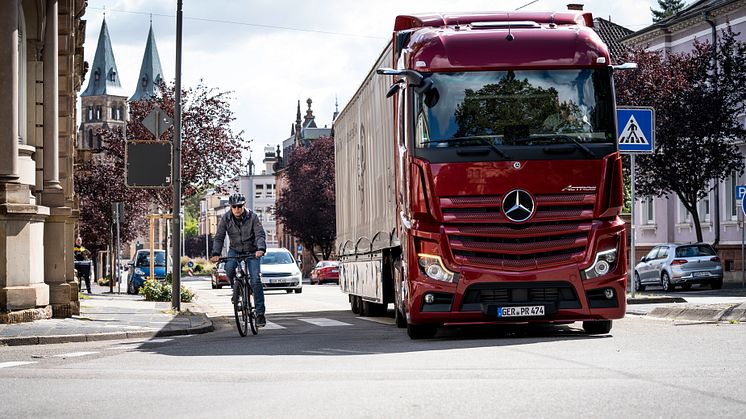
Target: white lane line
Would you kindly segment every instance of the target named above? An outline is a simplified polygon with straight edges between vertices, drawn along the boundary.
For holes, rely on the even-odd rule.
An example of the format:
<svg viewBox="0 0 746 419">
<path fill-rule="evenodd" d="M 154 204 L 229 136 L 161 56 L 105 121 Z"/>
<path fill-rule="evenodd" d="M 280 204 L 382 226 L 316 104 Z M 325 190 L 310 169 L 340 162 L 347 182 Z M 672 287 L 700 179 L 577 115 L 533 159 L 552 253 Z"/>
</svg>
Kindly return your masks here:
<svg viewBox="0 0 746 419">
<path fill-rule="evenodd" d="M 67 353 L 63 354 L 53 355 L 53 357 L 64 358 L 70 358 L 79 357 L 96 354 L 100 353 L 98 352 L 73 352 L 71 353 Z"/>
<path fill-rule="evenodd" d="M 395 320 L 390 318 L 380 318 L 360 317 L 355 317 L 358 319 L 364 320 L 381 324 L 389 325 L 393 325 L 395 324 Z"/>
<path fill-rule="evenodd" d="M 273 330 L 286 329 L 285 327 L 275 323 L 268 321 L 267 321 L 265 326 L 260 328 L 260 329 L 267 330 Z"/>
<path fill-rule="evenodd" d="M 351 324 L 331 319 L 325 318 L 299 318 L 298 320 L 311 324 L 318 326 L 324 327 L 335 326 L 352 326 Z"/>
<path fill-rule="evenodd" d="M 0 362 L 0 368 L 6 368 L 20 366 L 24 365 L 33 364 L 37 362 L 27 361 L 11 361 L 9 362 Z"/>
<path fill-rule="evenodd" d="M 155 338 L 157 339 L 153 339 L 143 342 L 144 344 L 153 343 L 163 343 L 172 341 L 175 339 L 169 338 Z"/>
</svg>

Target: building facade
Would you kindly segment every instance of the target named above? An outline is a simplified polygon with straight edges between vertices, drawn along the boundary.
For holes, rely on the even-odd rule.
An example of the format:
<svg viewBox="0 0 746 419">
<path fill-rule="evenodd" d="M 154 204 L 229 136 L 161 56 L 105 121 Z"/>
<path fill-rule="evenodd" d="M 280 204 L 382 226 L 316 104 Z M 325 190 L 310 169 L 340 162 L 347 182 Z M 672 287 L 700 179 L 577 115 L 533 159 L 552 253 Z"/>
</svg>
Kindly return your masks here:
<svg viewBox="0 0 746 419">
<path fill-rule="evenodd" d="M 712 43 L 728 25 L 737 33 L 740 41 L 746 40 L 746 0 L 701 0 L 692 3 L 680 13 L 627 36 L 621 41 L 627 46 L 641 46 L 652 51 L 660 51 L 664 54 L 692 52 L 695 41 Z M 743 215 L 739 207 L 740 202 L 736 198 L 736 186 L 746 184 L 746 177 L 732 172 L 724 182 L 719 182 L 704 200 L 698 203 L 704 242 L 717 243 L 725 271 L 725 280 L 740 278 L 741 263 L 740 250 L 743 230 Z M 696 232 L 690 215 L 676 195 L 670 195 L 661 198 L 650 196 L 639 197 L 634 204 L 637 247 L 637 255 L 641 256 L 656 244 L 666 242 L 696 242 Z M 743 138 L 736 139 L 742 156 L 746 151 Z M 746 121 L 745 115 L 739 116 Z"/>
<path fill-rule="evenodd" d="M 0 5 L 0 129 L 0 322 L 26 321 L 53 316 L 66 317 L 79 313 L 78 287 L 73 270 L 73 249 L 77 207 L 73 186 L 73 171 L 76 147 L 76 101 L 85 73 L 83 54 L 85 23 L 81 18 L 86 8 L 85 0 L 4 0 Z"/>
</svg>

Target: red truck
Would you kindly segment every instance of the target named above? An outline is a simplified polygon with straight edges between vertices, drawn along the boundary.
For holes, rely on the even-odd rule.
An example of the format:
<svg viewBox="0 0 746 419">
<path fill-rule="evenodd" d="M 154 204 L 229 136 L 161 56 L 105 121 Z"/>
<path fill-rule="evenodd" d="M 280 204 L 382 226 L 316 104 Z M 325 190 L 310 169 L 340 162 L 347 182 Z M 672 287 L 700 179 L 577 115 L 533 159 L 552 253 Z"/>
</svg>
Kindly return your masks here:
<svg viewBox="0 0 746 419">
<path fill-rule="evenodd" d="M 608 49 L 593 29 L 591 13 L 496 12 L 492 13 L 405 15 L 396 17 L 393 38 L 334 124 L 336 176 L 337 252 L 340 262 L 340 288 L 349 295 L 352 311 L 366 315 L 384 315 L 392 303 L 396 322 L 414 339 L 434 336 L 438 327 L 471 324 L 520 323 L 569 323 L 581 320 L 587 334 L 609 333 L 613 319 L 623 318 L 626 305 L 626 245 L 624 223 L 619 217 L 623 204 L 622 166 L 618 148 L 613 72 Z"/>
</svg>

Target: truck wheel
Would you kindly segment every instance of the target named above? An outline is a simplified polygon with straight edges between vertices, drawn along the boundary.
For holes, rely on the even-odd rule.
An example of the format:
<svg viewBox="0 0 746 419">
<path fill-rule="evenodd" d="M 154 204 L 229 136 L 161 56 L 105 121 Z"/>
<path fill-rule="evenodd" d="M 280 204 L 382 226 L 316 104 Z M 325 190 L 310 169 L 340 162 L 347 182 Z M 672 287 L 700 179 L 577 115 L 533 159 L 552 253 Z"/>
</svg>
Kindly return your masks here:
<svg viewBox="0 0 746 419">
<path fill-rule="evenodd" d="M 371 304 L 370 302 L 363 300 L 360 297 L 360 304 L 359 302 L 360 308 L 360 315 L 366 317 L 372 316 L 371 315 L 371 310 L 372 312 Z"/>
<path fill-rule="evenodd" d="M 425 339 L 433 337 L 437 333 L 437 328 L 432 325 L 417 325 L 407 324 L 407 333 L 410 338 L 414 340 L 417 339 Z"/>
<path fill-rule="evenodd" d="M 350 303 L 351 305 L 351 309 L 354 314 L 360 314 L 361 312 L 360 304 L 360 300 L 358 296 L 353 295 L 349 296 L 351 297 Z"/>
<path fill-rule="evenodd" d="M 395 323 L 398 328 L 403 328 L 407 327 L 406 317 L 403 314 L 399 307 L 395 307 L 394 311 L 395 319 Z"/>
<path fill-rule="evenodd" d="M 604 334 L 609 333 L 612 327 L 612 320 L 603 320 L 599 321 L 583 321 L 583 328 L 587 334 Z"/>
</svg>

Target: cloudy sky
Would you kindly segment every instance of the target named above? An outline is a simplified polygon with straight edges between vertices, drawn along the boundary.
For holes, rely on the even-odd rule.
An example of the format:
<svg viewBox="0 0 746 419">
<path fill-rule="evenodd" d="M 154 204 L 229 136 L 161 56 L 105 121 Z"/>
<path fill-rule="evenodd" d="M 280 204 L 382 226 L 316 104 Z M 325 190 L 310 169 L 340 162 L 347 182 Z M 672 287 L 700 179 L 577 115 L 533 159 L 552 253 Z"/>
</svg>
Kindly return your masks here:
<svg viewBox="0 0 746 419">
<path fill-rule="evenodd" d="M 301 101 L 302 113 L 306 113 L 306 99 L 311 98 L 317 126 L 331 125 L 336 99 L 341 110 L 355 91 L 390 37 L 395 17 L 399 14 L 430 12 L 513 10 L 531 2 L 527 0 L 255 0 L 184 0 L 182 86 L 195 86 L 201 78 L 207 86 L 234 92 L 233 110 L 237 119 L 233 127 L 236 131 L 245 130 L 245 138 L 252 139 L 252 155 L 255 161 L 261 161 L 265 144 L 275 146 L 288 137 L 295 118 L 297 101 Z M 151 18 L 166 80 L 175 78 L 175 28 L 176 0 L 88 0 L 85 54 L 86 61 L 92 62 L 104 12 L 124 90 L 130 95 L 134 92 Z M 657 6 L 657 0 L 629 0 L 621 1 L 599 0 L 574 1 L 568 0 L 538 0 L 522 9 L 564 11 L 568 3 L 584 3 L 585 10 L 635 31 L 651 24 L 650 6 Z"/>
</svg>

